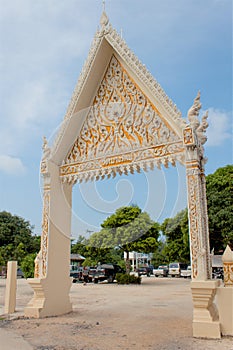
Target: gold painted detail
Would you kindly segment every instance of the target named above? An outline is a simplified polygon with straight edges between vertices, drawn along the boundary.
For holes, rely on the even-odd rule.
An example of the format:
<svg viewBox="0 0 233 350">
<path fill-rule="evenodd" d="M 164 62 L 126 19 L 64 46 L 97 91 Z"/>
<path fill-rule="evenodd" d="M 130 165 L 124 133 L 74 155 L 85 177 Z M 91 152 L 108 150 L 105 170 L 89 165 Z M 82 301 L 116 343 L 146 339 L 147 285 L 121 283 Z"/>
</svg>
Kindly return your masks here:
<svg viewBox="0 0 233 350">
<path fill-rule="evenodd" d="M 118 156 L 112 157 L 108 157 L 100 162 L 100 163 L 102 167 L 106 167 L 118 165 L 127 164 L 132 162 L 133 160 L 133 154 L 126 154 Z"/>
<path fill-rule="evenodd" d="M 35 262 L 34 277 L 35 278 L 39 278 L 40 276 L 40 263 L 39 254 L 38 254 L 35 259 L 34 262 Z"/>
<path fill-rule="evenodd" d="M 231 262 L 225 262 L 223 263 L 224 271 L 224 284 L 226 287 L 231 286 L 232 288 L 233 284 L 233 263 Z"/>
<path fill-rule="evenodd" d="M 50 191 L 45 191 L 44 196 L 43 218 L 42 225 L 42 240 L 41 244 L 42 252 L 42 277 L 46 277 L 47 269 L 47 262 L 48 242 L 49 222 L 49 213 L 50 195 Z"/>
<path fill-rule="evenodd" d="M 128 46 L 125 41 L 109 23 L 108 25 L 100 28 L 96 33 L 90 48 L 88 56 L 84 64 L 70 102 L 63 122 L 55 140 L 52 150 L 52 153 L 56 153 L 62 139 L 66 131 L 67 124 L 72 117 L 76 108 L 78 99 L 79 99 L 85 86 L 87 79 L 93 68 L 93 62 L 95 62 L 96 55 L 101 46 L 103 41 L 103 37 L 105 37 L 107 41 L 124 61 L 128 63 L 128 65 L 137 77 L 148 89 L 151 93 L 155 97 L 166 112 L 172 119 L 181 131 L 187 124 L 181 113 L 177 107 L 167 95 L 161 86 L 152 75 L 145 66 Z"/>
<path fill-rule="evenodd" d="M 49 221 L 49 211 L 50 195 L 50 191 L 44 189 L 43 204 L 43 210 L 42 225 L 41 246 L 40 252 L 38 253 L 36 258 L 35 260 L 35 264 L 34 277 L 37 278 L 42 278 L 46 277 L 47 271 L 47 265 L 48 245 L 48 241 Z"/>
<path fill-rule="evenodd" d="M 44 174 L 48 172 L 47 160 L 41 162 L 40 170 L 41 174 Z"/>
<path fill-rule="evenodd" d="M 133 168 L 137 169 L 141 167 L 140 162 L 150 158 L 153 163 L 154 158 L 163 157 L 167 157 L 162 162 L 167 166 L 169 162 L 173 165 L 183 157 L 179 154 L 184 152 L 183 143 L 157 109 L 139 88 L 119 62 L 114 55 L 112 57 L 105 75 L 101 83 L 85 121 L 78 136 L 60 169 L 60 173 L 62 177 L 72 174 L 84 173 L 83 174 L 84 178 L 111 175 L 104 169 L 118 167 L 119 173 L 123 172 L 132 171 Z M 131 169 L 119 169 L 119 167 L 136 162 Z M 82 180 L 80 176 L 67 179 L 65 181 L 70 182 L 74 182 L 78 180 Z M 96 172 L 93 174 L 84 174 L 87 171 Z M 153 165 L 158 165 L 155 161 Z"/>
<path fill-rule="evenodd" d="M 195 144 L 195 142 L 192 128 L 190 127 L 185 127 L 187 128 L 183 129 L 183 132 L 184 144 L 190 146 Z"/>
<path fill-rule="evenodd" d="M 198 254 L 200 250 L 199 246 L 198 231 L 198 225 L 197 204 L 197 199 L 196 192 L 197 184 L 196 182 L 197 180 L 195 175 L 191 175 L 189 176 L 188 177 L 188 183 L 189 201 L 188 203 L 189 207 L 189 220 L 190 242 L 191 246 L 192 264 L 192 278 L 196 278 L 198 274 Z"/>
<path fill-rule="evenodd" d="M 109 157 L 102 157 L 91 161 L 79 162 L 63 165 L 60 168 L 60 175 L 63 181 L 63 182 L 74 183 L 77 181 L 82 181 L 103 179 L 105 177 L 115 176 L 116 174 L 140 172 L 140 168 L 146 171 L 149 168 L 153 170 L 154 166 L 160 167 L 162 163 L 166 168 L 170 162 L 174 167 L 176 160 L 184 163 L 184 149 L 182 141 L 152 147 Z"/>
<path fill-rule="evenodd" d="M 93 106 L 89 112 L 78 137 L 65 161 L 66 164 L 77 162 L 81 160 L 90 160 L 100 156 L 116 155 L 144 147 L 178 141 L 179 137 L 175 134 L 169 125 L 165 122 L 157 109 L 142 92 L 120 64 L 117 59 L 113 56 L 93 102 Z"/>
</svg>

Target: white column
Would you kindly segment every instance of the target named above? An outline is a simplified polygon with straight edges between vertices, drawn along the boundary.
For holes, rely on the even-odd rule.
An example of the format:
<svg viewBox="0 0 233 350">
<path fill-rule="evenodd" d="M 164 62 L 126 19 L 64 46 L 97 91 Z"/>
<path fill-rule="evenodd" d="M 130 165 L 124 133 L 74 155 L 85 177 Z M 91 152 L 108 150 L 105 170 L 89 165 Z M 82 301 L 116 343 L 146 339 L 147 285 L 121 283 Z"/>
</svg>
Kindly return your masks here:
<svg viewBox="0 0 233 350">
<path fill-rule="evenodd" d="M 217 339 L 221 337 L 218 311 L 214 301 L 215 296 L 219 285 L 219 281 L 211 281 L 211 268 L 210 259 L 209 236 L 206 193 L 205 176 L 203 166 L 203 152 L 200 151 L 200 146 L 192 127 L 187 127 L 184 131 L 184 143 L 186 151 L 186 173 L 188 202 L 189 224 L 190 247 L 192 271 L 192 279 L 191 286 L 193 302 L 193 336 L 198 337 L 215 338 Z"/>
<path fill-rule="evenodd" d="M 47 171 L 45 175 L 43 221 L 42 225 L 43 229 L 43 233 L 41 239 L 41 250 L 37 262 L 43 266 L 36 266 L 36 278 L 27 280 L 34 290 L 34 296 L 25 309 L 25 316 L 38 318 L 40 317 L 53 316 L 68 313 L 73 309 L 70 300 L 69 293 L 71 285 L 71 280 L 69 276 L 70 254 L 71 215 L 71 209 L 72 185 L 61 183 L 59 175 L 59 166 L 49 161 Z"/>
</svg>

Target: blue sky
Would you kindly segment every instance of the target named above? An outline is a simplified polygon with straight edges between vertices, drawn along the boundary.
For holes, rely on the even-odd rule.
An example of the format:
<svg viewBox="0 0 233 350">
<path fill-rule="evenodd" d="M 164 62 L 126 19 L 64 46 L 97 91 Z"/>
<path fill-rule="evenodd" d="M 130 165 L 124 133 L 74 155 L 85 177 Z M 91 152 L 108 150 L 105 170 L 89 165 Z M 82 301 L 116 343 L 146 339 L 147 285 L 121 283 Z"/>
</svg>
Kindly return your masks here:
<svg viewBox="0 0 233 350">
<path fill-rule="evenodd" d="M 42 204 L 39 165 L 41 156 L 42 138 L 44 134 L 49 140 L 63 119 L 74 88 L 98 25 L 102 10 L 102 0 L 41 0 L 37 2 L 30 0 L 0 0 L 0 74 L 1 78 L 0 91 L 1 120 L 0 139 L 0 211 L 5 210 L 29 220 L 35 227 L 34 234 L 40 234 Z M 122 34 L 128 45 L 146 66 L 181 111 L 184 119 L 199 89 L 200 90 L 203 111 L 209 110 L 208 140 L 205 146 L 205 152 L 208 159 L 206 174 L 212 173 L 218 168 L 232 163 L 232 0 L 106 0 L 106 11 L 114 28 Z M 161 222 L 164 218 L 172 216 L 186 206 L 185 172 L 181 165 L 171 169 L 164 169 L 128 177 L 118 177 L 112 180 L 75 186 L 73 190 L 73 221 L 72 234 L 76 237 L 80 234 L 85 234 L 86 230 L 96 231 L 103 220 L 121 206 L 136 203 L 144 210 L 148 211 L 153 219 Z"/>
</svg>

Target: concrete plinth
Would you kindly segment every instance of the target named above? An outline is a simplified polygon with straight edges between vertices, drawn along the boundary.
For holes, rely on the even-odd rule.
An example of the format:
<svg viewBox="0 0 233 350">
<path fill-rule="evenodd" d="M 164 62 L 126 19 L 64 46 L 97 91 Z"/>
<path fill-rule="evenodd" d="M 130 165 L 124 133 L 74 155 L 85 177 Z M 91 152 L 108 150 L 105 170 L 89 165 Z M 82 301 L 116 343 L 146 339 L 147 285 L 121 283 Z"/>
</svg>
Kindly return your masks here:
<svg viewBox="0 0 233 350">
<path fill-rule="evenodd" d="M 233 336 L 233 287 L 229 288 L 221 286 L 217 290 L 217 302 L 219 313 L 219 318 L 221 330 L 222 335 L 228 335 Z"/>
<path fill-rule="evenodd" d="M 217 290 L 218 285 L 219 287 L 220 281 L 218 280 L 209 280 L 207 281 L 192 281 L 191 286 L 193 302 L 194 309 L 193 310 L 193 336 L 200 338 L 208 338 L 219 339 L 221 338 L 219 317 L 218 315 L 218 311 L 215 304 L 213 303 Z"/>
<path fill-rule="evenodd" d="M 24 313 L 26 317 L 41 318 L 51 316 L 56 316 L 68 313 L 72 311 L 72 305 L 70 301 L 69 293 L 71 285 L 71 279 L 69 278 L 65 281 L 61 281 L 58 286 L 53 281 L 46 279 L 35 279 L 28 279 L 29 285 L 33 288 L 34 292 L 34 296 L 28 304 L 26 308 Z"/>
</svg>

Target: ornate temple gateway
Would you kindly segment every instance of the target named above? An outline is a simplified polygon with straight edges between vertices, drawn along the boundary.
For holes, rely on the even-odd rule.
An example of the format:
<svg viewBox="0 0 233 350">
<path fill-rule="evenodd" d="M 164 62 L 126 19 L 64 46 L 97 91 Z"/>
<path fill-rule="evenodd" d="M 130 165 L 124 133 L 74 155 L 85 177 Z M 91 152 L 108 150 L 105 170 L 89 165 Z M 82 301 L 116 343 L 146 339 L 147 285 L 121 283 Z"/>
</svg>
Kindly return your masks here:
<svg viewBox="0 0 233 350">
<path fill-rule="evenodd" d="M 34 291 L 34 296 L 25 310 L 25 315 L 31 317 L 42 317 L 67 313 L 72 310 L 69 295 L 71 284 L 69 276 L 72 188 L 76 182 L 96 180 L 113 177 L 117 174 L 127 174 L 163 166 L 168 167 L 169 163 L 173 166 L 178 162 L 186 167 L 189 220 L 190 245 L 192 264 L 192 280 L 191 285 L 194 307 L 193 331 L 195 336 L 220 338 L 220 327 L 217 311 L 213 302 L 218 282 L 211 279 L 208 224 L 204 168 L 205 161 L 203 145 L 206 141 L 207 113 L 199 121 L 199 114 L 201 107 L 199 92 L 185 119 L 144 65 L 140 62 L 121 37 L 112 27 L 104 11 L 101 18 L 101 28 L 97 32 L 72 97 L 65 117 L 54 143 L 50 149 L 45 138 L 43 147 L 44 152 L 41 164 L 41 172 L 43 179 L 43 209 L 41 249 L 36 259 L 35 278 L 28 280 Z"/>
</svg>

